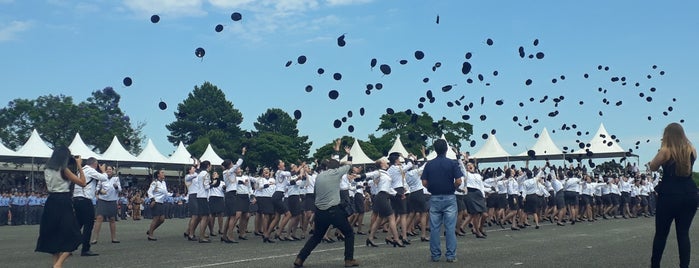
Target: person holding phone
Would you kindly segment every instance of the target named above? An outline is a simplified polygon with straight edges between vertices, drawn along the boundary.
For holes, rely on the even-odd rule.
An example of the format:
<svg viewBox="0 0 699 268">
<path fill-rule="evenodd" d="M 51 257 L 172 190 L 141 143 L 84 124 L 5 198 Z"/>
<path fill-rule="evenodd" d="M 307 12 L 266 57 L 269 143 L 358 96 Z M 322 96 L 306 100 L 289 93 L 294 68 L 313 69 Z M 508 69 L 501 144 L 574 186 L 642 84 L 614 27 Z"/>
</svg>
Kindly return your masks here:
<svg viewBox="0 0 699 268">
<path fill-rule="evenodd" d="M 697 209 L 697 187 L 692 179 L 692 168 L 697 156 L 697 152 L 687 137 L 681 125 L 677 123 L 671 123 L 665 128 L 660 149 L 655 157 L 647 165 L 651 171 L 657 171 L 662 165 L 663 169 L 662 181 L 656 186 L 657 202 L 655 221 L 655 233 L 652 250 L 651 267 L 659 267 L 669 231 L 673 221 L 675 222 L 680 262 L 680 267 L 689 267 L 691 252 L 689 230 Z"/>
<path fill-rule="evenodd" d="M 49 195 L 45 205 L 45 211 L 42 215 L 40 224 L 39 235 L 35 251 L 52 254 L 53 260 L 53 267 L 61 267 L 66 259 L 70 256 L 72 251 L 76 250 L 81 243 L 82 238 L 71 199 L 70 187 L 72 183 L 83 188 L 86 184 L 84 171 L 78 168 L 82 163 L 80 156 L 71 157 L 70 151 L 66 146 L 62 146 L 55 149 L 52 154 L 51 158 L 47 161 L 44 172 L 46 184 Z"/>
</svg>

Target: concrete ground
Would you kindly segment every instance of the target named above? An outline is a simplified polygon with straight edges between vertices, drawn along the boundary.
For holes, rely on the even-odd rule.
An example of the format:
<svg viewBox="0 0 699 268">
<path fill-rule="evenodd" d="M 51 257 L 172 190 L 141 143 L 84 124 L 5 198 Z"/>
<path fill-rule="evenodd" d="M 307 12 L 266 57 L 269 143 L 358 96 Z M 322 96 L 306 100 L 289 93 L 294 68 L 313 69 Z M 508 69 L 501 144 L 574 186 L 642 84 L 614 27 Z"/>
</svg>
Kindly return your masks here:
<svg viewBox="0 0 699 268">
<path fill-rule="evenodd" d="M 382 243 L 377 249 L 364 246 L 365 236 L 357 236 L 355 243 L 355 257 L 363 267 L 582 267 L 648 267 L 654 230 L 654 218 L 603 220 L 592 223 L 581 223 L 560 227 L 548 223 L 538 230 L 531 227 L 521 231 L 502 230 L 497 227 L 489 227 L 488 239 L 477 239 L 472 236 L 458 237 L 457 263 L 429 262 L 429 242 L 419 242 L 419 238 L 406 248 L 394 248 Z M 94 257 L 80 257 L 78 252 L 66 262 L 66 267 L 246 267 L 291 267 L 296 255 L 305 242 L 280 242 L 273 244 L 263 244 L 261 239 L 250 234 L 251 239 L 237 244 L 225 244 L 217 241 L 207 244 L 187 241 L 182 235 L 187 220 L 172 219 L 165 222 L 156 232 L 157 241 L 147 241 L 145 232 L 150 221 L 118 221 L 117 226 L 119 244 L 109 243 L 108 224 L 103 224 L 100 243 L 92 246 L 92 250 L 101 255 Z M 47 267 L 51 265 L 51 255 L 34 252 L 39 226 L 0 226 L 0 267 Z M 305 267 L 343 267 L 343 243 L 321 243 L 306 262 Z M 678 267 L 677 247 L 674 231 L 670 232 L 662 267 Z M 699 244 L 699 231 L 694 223 L 690 233 L 695 249 L 692 255 L 691 267 L 699 267 L 699 256 L 695 247 Z M 380 233 L 376 242 L 382 241 L 384 234 Z"/>
</svg>

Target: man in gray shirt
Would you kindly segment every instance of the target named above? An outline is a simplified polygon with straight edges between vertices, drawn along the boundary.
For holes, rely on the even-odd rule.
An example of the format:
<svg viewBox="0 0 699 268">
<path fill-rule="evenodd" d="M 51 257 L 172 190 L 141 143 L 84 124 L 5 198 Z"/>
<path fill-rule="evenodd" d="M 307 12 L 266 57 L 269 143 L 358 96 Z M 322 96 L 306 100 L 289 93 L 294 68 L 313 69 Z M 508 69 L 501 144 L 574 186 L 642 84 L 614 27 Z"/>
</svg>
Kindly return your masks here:
<svg viewBox="0 0 699 268">
<path fill-rule="evenodd" d="M 315 228 L 313 236 L 309 239 L 299 253 L 294 263 L 294 267 L 303 267 L 303 263 L 315 247 L 319 244 L 331 224 L 341 231 L 345 238 L 345 262 L 344 267 L 360 266 L 354 258 L 354 235 L 353 230 L 347 219 L 348 216 L 346 212 L 340 205 L 340 182 L 343 175 L 348 173 L 351 167 L 351 159 L 349 146 L 344 148 L 348 156 L 348 161 L 341 166 L 339 161 L 332 159 L 325 160 L 320 164 L 321 172 L 317 175 L 315 183 L 315 201 L 316 211 L 314 220 L 315 224 Z M 340 140 L 338 139 L 334 145 L 335 152 L 339 152 Z M 350 175 L 350 179 L 354 179 L 355 175 Z"/>
</svg>

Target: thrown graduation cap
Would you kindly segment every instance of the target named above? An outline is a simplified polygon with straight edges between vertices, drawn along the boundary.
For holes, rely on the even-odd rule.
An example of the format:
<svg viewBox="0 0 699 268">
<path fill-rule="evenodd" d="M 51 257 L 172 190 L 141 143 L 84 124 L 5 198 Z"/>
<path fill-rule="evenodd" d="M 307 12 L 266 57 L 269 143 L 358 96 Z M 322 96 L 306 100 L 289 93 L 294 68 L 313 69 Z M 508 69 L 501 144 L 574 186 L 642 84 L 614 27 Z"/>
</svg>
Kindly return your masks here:
<svg viewBox="0 0 699 268">
<path fill-rule="evenodd" d="M 650 90 L 651 92 L 655 92 L 656 90 L 656 88 L 655 87 L 651 87 Z"/>
<path fill-rule="evenodd" d="M 224 27 L 222 24 L 219 24 L 215 26 L 215 30 L 216 32 L 220 32 L 223 31 Z"/>
<path fill-rule="evenodd" d="M 552 83 L 556 83 L 557 81 L 556 77 L 555 79 L 554 77 L 552 80 Z"/>
<path fill-rule="evenodd" d="M 404 65 L 408 63 L 408 61 L 406 60 L 401 60 L 398 62 L 402 65 Z"/>
<path fill-rule="evenodd" d="M 443 86 L 442 89 L 443 92 L 447 92 L 451 90 L 453 87 L 452 85 L 445 85 L 447 86 Z"/>
<path fill-rule="evenodd" d="M 660 71 L 659 73 L 661 76 L 665 74 L 665 71 Z"/>
<path fill-rule="evenodd" d="M 308 58 L 304 55 L 302 55 L 297 58 L 297 62 L 298 64 L 302 64 L 306 63 L 307 59 Z"/>
<path fill-rule="evenodd" d="M 535 56 L 536 56 L 537 59 L 543 59 L 545 55 L 544 54 L 543 52 L 537 52 Z"/>
<path fill-rule="evenodd" d="M 297 121 L 298 120 L 302 117 L 302 112 L 299 110 L 295 110 L 294 113 L 294 117 Z"/>
<path fill-rule="evenodd" d="M 342 124 L 342 121 L 338 120 L 340 119 L 335 119 L 337 120 L 334 120 L 333 125 L 336 128 L 340 128 Z"/>
<path fill-rule="evenodd" d="M 365 113 L 365 108 L 361 107 L 360 110 L 360 116 L 363 116 Z"/>
<path fill-rule="evenodd" d="M 480 104 L 483 105 L 485 100 L 484 97 L 485 96 L 481 96 L 480 100 Z"/>
<path fill-rule="evenodd" d="M 343 123 L 346 122 L 347 122 L 347 117 L 342 117 L 341 120 Z"/>
<path fill-rule="evenodd" d="M 422 83 L 428 83 L 429 82 L 429 78 L 425 77 L 425 79 L 424 77 L 422 81 L 424 82 Z"/>
<path fill-rule="evenodd" d="M 416 106 L 420 109 L 423 109 L 424 108 L 424 104 L 422 103 L 420 103 Z"/>
<path fill-rule="evenodd" d="M 522 59 L 523 58 L 525 57 L 525 53 L 524 48 L 523 46 L 520 46 L 518 50 L 519 55 Z"/>
<path fill-rule="evenodd" d="M 348 128 L 348 132 L 352 133 L 354 130 L 354 126 L 353 125 L 349 125 Z"/>
<path fill-rule="evenodd" d="M 386 111 L 387 115 L 388 113 L 389 115 L 394 114 L 394 110 L 391 108 L 387 108 Z"/>
<path fill-rule="evenodd" d="M 333 75 L 333 79 L 338 81 L 342 79 L 342 75 L 339 73 L 334 73 Z"/>
<path fill-rule="evenodd" d="M 497 103 L 495 104 L 499 106 L 504 104 L 504 102 L 501 98 L 501 100 L 497 100 L 496 102 Z"/>
<path fill-rule="evenodd" d="M 377 62 L 377 59 L 376 58 L 372 58 L 370 62 L 370 65 L 372 69 L 376 66 Z"/>
<path fill-rule="evenodd" d="M 166 110 L 167 108 L 167 104 L 163 101 L 161 100 L 158 105 L 158 107 L 162 110 Z"/>
<path fill-rule="evenodd" d="M 469 120 L 470 119 L 470 115 L 466 114 L 467 115 L 462 115 L 462 119 L 465 120 Z"/>
<path fill-rule="evenodd" d="M 527 155 L 532 158 L 535 158 L 536 156 L 536 152 L 533 150 L 528 150 Z"/>
<path fill-rule="evenodd" d="M 516 142 L 513 142 L 513 146 L 516 147 L 518 146 Z"/>
<path fill-rule="evenodd" d="M 156 22 L 157 24 L 160 20 L 160 19 L 159 15 L 153 15 L 150 17 L 150 21 L 155 24 Z"/>
<path fill-rule="evenodd" d="M 285 67 L 287 67 L 291 66 L 293 62 L 290 60 L 285 63 Z"/>
<path fill-rule="evenodd" d="M 466 60 L 467 59 L 471 59 L 472 55 L 472 53 L 471 52 L 467 52 L 465 55 Z"/>
<path fill-rule="evenodd" d="M 538 46 L 539 42 L 539 39 L 535 39 L 533 42 L 534 47 L 535 46 Z"/>
<path fill-rule="evenodd" d="M 514 116 L 513 119 L 514 122 L 517 122 L 519 118 L 516 116 Z"/>
<path fill-rule="evenodd" d="M 374 85 L 372 84 L 367 84 L 366 87 L 367 90 L 371 90 L 374 89 Z"/>
<path fill-rule="evenodd" d="M 205 52 L 204 48 L 200 47 L 199 47 L 195 49 L 195 56 L 199 58 L 203 58 L 205 56 Z"/>
<path fill-rule="evenodd" d="M 380 90 L 383 88 L 383 84 L 382 83 L 378 83 L 374 85 L 375 89 Z"/>
<path fill-rule="evenodd" d="M 477 76 L 479 81 L 483 81 L 484 78 L 482 74 L 478 74 L 478 76 Z"/>
<path fill-rule="evenodd" d="M 499 72 L 496 70 L 494 71 L 493 72 L 493 76 L 498 76 Z"/>
<path fill-rule="evenodd" d="M 353 112 L 351 110 L 347 112 L 347 117 L 351 118 L 353 116 Z"/>
<path fill-rule="evenodd" d="M 487 118 L 487 116 L 485 115 L 481 115 L 480 118 L 481 121 L 485 121 Z"/>
<path fill-rule="evenodd" d="M 441 16 L 437 15 L 436 20 L 436 24 L 439 24 L 440 22 L 440 17 Z"/>
<path fill-rule="evenodd" d="M 475 147 L 476 145 L 476 141 L 474 140 L 473 139 L 470 143 L 470 147 Z"/>
<path fill-rule="evenodd" d="M 320 75 L 324 74 L 325 70 L 322 68 L 318 68 L 317 71 L 318 74 Z"/>
<path fill-rule="evenodd" d="M 489 37 L 486 41 L 486 43 L 488 46 L 492 46 L 494 43 L 492 39 L 490 38 Z"/>
<path fill-rule="evenodd" d="M 482 139 L 486 140 L 487 138 L 488 140 L 488 134 L 482 134 Z"/>
<path fill-rule="evenodd" d="M 532 84 L 532 80 L 531 79 L 527 79 L 525 82 L 525 86 L 526 85 L 528 86 Z"/>
<path fill-rule="evenodd" d="M 583 78 L 589 78 L 589 76 L 586 72 L 583 76 L 585 77 Z"/>
<path fill-rule="evenodd" d="M 414 56 L 417 60 L 421 60 L 423 59 L 425 55 L 423 54 L 425 53 L 419 50 L 418 50 L 414 52 Z"/>
<path fill-rule="evenodd" d="M 305 91 L 310 93 L 313 89 L 314 88 L 310 85 L 308 85 L 305 87 Z"/>
<path fill-rule="evenodd" d="M 234 21 L 240 21 L 242 18 L 242 14 L 238 12 L 233 12 L 231 15 L 231 19 Z"/>
<path fill-rule="evenodd" d="M 131 86 L 133 81 L 132 80 L 130 77 L 125 77 L 123 80 L 123 85 L 127 87 Z"/>
<path fill-rule="evenodd" d="M 330 99 L 334 100 L 338 98 L 339 96 L 339 92 L 336 90 L 332 90 L 330 91 L 329 91 L 328 95 Z"/>
<path fill-rule="evenodd" d="M 381 72 L 385 75 L 389 75 L 391 72 L 391 67 L 389 65 L 385 64 L 381 64 L 380 67 Z"/>
<path fill-rule="evenodd" d="M 345 34 L 342 35 L 337 38 L 337 45 L 340 47 L 344 47 L 346 44 L 345 38 Z"/>
</svg>

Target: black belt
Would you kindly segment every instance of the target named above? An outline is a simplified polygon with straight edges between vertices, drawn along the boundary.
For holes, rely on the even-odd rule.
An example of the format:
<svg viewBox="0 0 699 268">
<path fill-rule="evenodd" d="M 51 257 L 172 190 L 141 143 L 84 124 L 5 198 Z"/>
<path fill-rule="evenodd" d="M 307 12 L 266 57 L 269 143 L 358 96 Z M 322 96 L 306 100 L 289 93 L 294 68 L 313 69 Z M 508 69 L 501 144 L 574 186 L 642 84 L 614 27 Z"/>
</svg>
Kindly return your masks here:
<svg viewBox="0 0 699 268">
<path fill-rule="evenodd" d="M 85 197 L 73 197 L 73 199 L 78 200 L 90 200 L 91 202 L 91 200 Z"/>
</svg>

